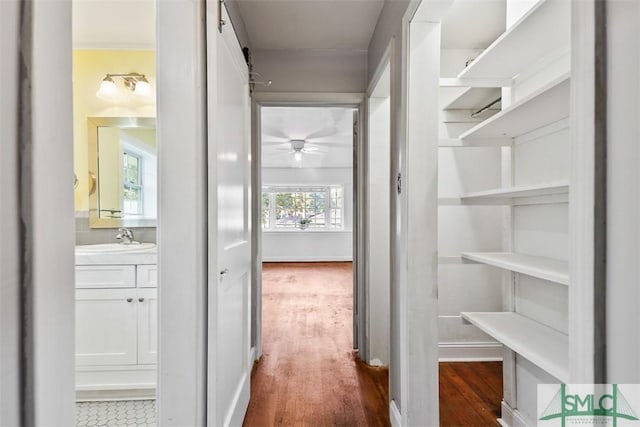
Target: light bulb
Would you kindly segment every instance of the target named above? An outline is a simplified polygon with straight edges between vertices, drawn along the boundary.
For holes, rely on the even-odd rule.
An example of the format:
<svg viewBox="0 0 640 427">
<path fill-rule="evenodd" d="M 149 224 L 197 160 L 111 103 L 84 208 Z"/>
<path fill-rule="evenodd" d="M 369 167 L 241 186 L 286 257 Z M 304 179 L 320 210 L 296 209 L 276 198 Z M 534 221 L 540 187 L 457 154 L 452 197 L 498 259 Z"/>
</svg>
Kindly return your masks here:
<svg viewBox="0 0 640 427">
<path fill-rule="evenodd" d="M 300 151 L 295 151 L 294 154 L 294 159 L 297 163 L 301 163 L 302 159 L 302 152 Z"/>
<path fill-rule="evenodd" d="M 111 77 L 108 74 L 103 80 L 100 85 L 99 89 L 96 93 L 96 96 L 103 99 L 110 100 L 114 99 L 117 94 L 117 87 L 115 83 Z"/>
<path fill-rule="evenodd" d="M 143 76 L 140 80 L 136 82 L 135 87 L 133 94 L 137 96 L 148 98 L 152 98 L 153 92 L 151 86 L 147 79 Z"/>
</svg>

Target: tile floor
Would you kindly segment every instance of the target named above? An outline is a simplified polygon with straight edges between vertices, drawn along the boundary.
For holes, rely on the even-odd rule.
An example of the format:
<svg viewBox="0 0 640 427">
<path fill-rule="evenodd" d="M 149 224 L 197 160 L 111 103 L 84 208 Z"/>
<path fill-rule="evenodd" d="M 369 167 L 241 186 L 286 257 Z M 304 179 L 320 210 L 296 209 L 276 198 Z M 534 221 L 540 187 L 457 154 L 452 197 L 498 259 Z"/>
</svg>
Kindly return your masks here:
<svg viewBox="0 0 640 427">
<path fill-rule="evenodd" d="M 129 401 L 112 401 L 90 402 L 80 402 L 76 403 L 76 427 L 156 427 L 155 412 L 155 400 L 131 400 Z"/>
</svg>

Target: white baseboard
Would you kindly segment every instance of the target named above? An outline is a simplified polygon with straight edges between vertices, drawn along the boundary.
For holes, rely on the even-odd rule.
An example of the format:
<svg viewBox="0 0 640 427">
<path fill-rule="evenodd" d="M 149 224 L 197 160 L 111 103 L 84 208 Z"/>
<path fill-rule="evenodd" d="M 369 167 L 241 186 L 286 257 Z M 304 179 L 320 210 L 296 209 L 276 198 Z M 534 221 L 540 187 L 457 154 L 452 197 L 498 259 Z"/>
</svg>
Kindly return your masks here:
<svg viewBox="0 0 640 427">
<path fill-rule="evenodd" d="M 501 418 L 497 421 L 504 427 L 533 427 L 524 417 L 520 412 L 516 409 L 511 408 L 508 404 L 502 401 L 501 406 Z"/>
<path fill-rule="evenodd" d="M 499 343 L 495 342 L 470 342 L 458 343 L 444 342 L 439 344 L 439 362 L 459 362 L 482 361 L 502 361 L 502 350 L 503 346 Z"/>
<path fill-rule="evenodd" d="M 402 420 L 400 412 L 394 400 L 393 399 L 390 403 L 389 413 L 390 415 L 390 419 L 392 427 L 401 427 L 402 425 Z"/>
<path fill-rule="evenodd" d="M 245 374 L 237 391 L 233 399 L 232 408 L 224 422 L 224 427 L 233 426 L 241 426 L 247 411 L 250 397 L 250 378 Z"/>
<path fill-rule="evenodd" d="M 156 388 L 141 388 L 139 389 L 134 389 L 90 390 L 76 390 L 76 401 L 84 402 L 97 401 L 107 401 L 130 400 L 141 400 L 156 399 Z"/>
<path fill-rule="evenodd" d="M 262 261 L 265 262 L 348 262 L 353 260 L 353 256 L 332 256 L 297 256 L 277 257 L 263 256 Z"/>
</svg>

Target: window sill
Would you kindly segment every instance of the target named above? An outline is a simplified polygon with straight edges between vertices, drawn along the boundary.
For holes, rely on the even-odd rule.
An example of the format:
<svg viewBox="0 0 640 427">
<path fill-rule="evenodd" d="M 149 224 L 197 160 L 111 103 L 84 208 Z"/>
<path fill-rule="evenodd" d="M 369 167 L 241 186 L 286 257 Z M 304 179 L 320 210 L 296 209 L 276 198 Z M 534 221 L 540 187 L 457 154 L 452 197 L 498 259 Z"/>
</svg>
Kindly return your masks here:
<svg viewBox="0 0 640 427">
<path fill-rule="evenodd" d="M 347 229 L 339 230 L 320 230 L 308 229 L 304 230 L 296 229 L 292 229 L 290 230 L 261 230 L 265 234 L 305 234 L 303 233 L 312 234 L 351 234 L 353 230 L 345 230 Z"/>
</svg>

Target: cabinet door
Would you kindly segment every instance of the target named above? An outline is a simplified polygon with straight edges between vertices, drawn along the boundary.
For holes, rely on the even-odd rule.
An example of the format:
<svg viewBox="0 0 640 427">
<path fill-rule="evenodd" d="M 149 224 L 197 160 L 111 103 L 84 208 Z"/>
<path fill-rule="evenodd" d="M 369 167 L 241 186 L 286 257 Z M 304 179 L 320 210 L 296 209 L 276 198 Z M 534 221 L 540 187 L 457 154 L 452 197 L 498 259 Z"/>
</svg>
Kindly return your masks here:
<svg viewBox="0 0 640 427">
<path fill-rule="evenodd" d="M 138 321 L 138 364 L 157 364 L 157 350 L 158 320 L 157 289 L 137 289 Z"/>
<path fill-rule="evenodd" d="M 76 294 L 76 366 L 119 365 L 136 364 L 137 358 L 137 302 L 135 289 L 77 289 Z"/>
<path fill-rule="evenodd" d="M 136 285 L 136 273 L 135 266 L 129 265 L 92 265 L 88 266 L 75 266 L 76 276 L 75 283 L 77 288 L 105 289 L 118 288 L 134 288 Z"/>
<path fill-rule="evenodd" d="M 157 265 L 137 265 L 137 288 L 153 288 L 157 287 L 157 271 L 158 273 Z"/>
</svg>

